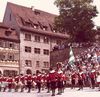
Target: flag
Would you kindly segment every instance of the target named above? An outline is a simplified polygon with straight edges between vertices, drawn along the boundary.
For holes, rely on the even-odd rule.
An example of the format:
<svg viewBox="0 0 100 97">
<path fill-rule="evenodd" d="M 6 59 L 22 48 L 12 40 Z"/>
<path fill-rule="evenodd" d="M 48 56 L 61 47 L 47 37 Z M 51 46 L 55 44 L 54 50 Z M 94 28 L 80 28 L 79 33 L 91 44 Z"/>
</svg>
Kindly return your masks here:
<svg viewBox="0 0 100 97">
<path fill-rule="evenodd" d="M 96 52 L 95 52 L 92 58 L 92 60 L 98 64 L 99 64 L 98 56 Z"/>
<path fill-rule="evenodd" d="M 70 47 L 70 50 L 69 57 L 70 55 L 68 63 L 71 65 L 73 65 L 75 61 L 75 58 L 73 52 L 72 47 Z"/>
</svg>

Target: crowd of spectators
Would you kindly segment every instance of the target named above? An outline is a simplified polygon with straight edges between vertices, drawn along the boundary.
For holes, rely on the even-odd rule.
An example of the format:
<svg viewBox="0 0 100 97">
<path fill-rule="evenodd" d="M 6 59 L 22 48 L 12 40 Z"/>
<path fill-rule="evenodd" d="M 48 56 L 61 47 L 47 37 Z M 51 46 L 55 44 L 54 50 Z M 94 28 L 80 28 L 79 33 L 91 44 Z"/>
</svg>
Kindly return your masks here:
<svg viewBox="0 0 100 97">
<path fill-rule="evenodd" d="M 75 60 L 74 64 L 69 64 L 68 62 L 64 63 L 67 65 L 64 65 L 68 68 L 66 69 L 75 69 L 79 71 L 82 70 L 84 72 L 91 72 L 92 70 L 93 69 L 94 69 L 99 72 L 100 72 L 100 46 L 96 44 L 95 44 L 91 46 L 85 50 L 80 53 L 76 55 L 74 55 L 75 59 Z"/>
<path fill-rule="evenodd" d="M 89 42 L 85 43 L 87 42 L 79 43 L 73 42 L 75 43 L 64 43 L 59 45 L 55 45 L 53 49 L 53 51 L 62 50 L 67 48 L 71 46 L 76 48 L 78 47 L 82 48 L 81 47 L 87 48 L 85 47 L 90 47 L 97 44 L 98 43 Z"/>
</svg>

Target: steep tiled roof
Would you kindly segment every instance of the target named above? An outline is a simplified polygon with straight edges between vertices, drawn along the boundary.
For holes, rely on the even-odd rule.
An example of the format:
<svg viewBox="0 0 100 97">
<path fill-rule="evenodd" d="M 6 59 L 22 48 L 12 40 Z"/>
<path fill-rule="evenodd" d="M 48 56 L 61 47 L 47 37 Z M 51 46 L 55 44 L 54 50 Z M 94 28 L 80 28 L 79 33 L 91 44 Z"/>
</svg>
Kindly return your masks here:
<svg viewBox="0 0 100 97">
<path fill-rule="evenodd" d="M 52 26 L 54 19 L 54 17 L 57 15 L 52 14 L 42 11 L 41 11 L 37 9 L 32 10 L 32 8 L 30 8 L 18 5 L 11 3 L 8 2 L 8 4 L 10 7 L 13 13 L 16 17 L 17 18 L 17 22 L 21 25 L 23 25 L 22 21 L 31 22 L 34 24 L 38 24 L 41 23 L 41 25 L 48 26 L 49 26 L 50 23 Z"/>
<path fill-rule="evenodd" d="M 2 23 L 0 23 L 0 39 L 3 39 L 11 41 L 19 42 L 19 39 L 17 34 L 14 29 L 11 28 L 7 26 Z"/>
<path fill-rule="evenodd" d="M 24 26 L 24 28 L 28 28 L 30 31 L 31 28 L 39 30 L 44 30 L 51 33 L 52 34 L 54 33 L 52 32 L 56 29 L 53 28 L 54 18 L 58 15 L 56 15 L 46 12 L 36 9 L 32 10 L 32 8 L 30 8 L 14 4 L 8 2 L 7 7 L 8 5 L 11 9 L 11 10 L 16 18 L 16 20 L 19 26 L 23 28 Z M 69 37 L 67 35 L 63 35 L 66 37 L 66 36 Z"/>
</svg>

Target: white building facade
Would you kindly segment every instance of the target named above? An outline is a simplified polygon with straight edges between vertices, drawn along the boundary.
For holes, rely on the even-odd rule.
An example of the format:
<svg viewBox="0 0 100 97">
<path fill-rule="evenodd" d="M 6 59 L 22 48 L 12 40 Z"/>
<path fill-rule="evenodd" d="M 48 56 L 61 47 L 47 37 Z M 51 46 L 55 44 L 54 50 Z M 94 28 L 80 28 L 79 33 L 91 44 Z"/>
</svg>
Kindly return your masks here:
<svg viewBox="0 0 100 97">
<path fill-rule="evenodd" d="M 11 27 L 15 28 L 19 35 L 20 41 L 20 73 L 35 73 L 36 71 L 37 70 L 44 71 L 48 69 L 49 69 L 50 65 L 50 51 L 52 51 L 53 47 L 59 43 L 61 43 L 65 41 L 68 37 L 69 36 L 63 33 L 63 34 L 56 32 L 52 25 L 54 21 L 55 15 L 45 12 L 38 10 L 34 10 L 34 11 L 30 8 L 25 7 L 18 5 L 10 3 L 8 3 L 7 6 L 5 13 L 3 22 L 6 24 L 10 25 Z"/>
<path fill-rule="evenodd" d="M 19 64 L 19 44 L 20 42 L 16 34 L 16 31 L 15 31 L 1 23 L 0 24 L 0 74 L 3 74 L 5 76 L 11 76 L 9 75 L 14 76 L 18 74 L 19 74 L 20 67 Z"/>
</svg>

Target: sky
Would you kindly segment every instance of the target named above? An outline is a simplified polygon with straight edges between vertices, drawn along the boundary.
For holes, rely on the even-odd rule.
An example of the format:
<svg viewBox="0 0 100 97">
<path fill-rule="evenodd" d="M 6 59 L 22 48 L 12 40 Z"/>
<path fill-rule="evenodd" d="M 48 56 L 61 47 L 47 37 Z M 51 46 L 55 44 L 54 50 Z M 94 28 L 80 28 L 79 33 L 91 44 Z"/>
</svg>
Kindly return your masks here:
<svg viewBox="0 0 100 97">
<path fill-rule="evenodd" d="M 54 5 L 54 1 L 56 0 L 0 0 L 0 22 L 2 22 L 5 11 L 5 9 L 8 1 L 9 2 L 10 2 L 21 5 L 28 7 L 34 6 L 34 8 L 38 9 L 51 13 L 55 14 L 59 14 L 59 11 L 58 8 Z M 94 0 L 94 3 L 97 7 L 98 12 L 100 13 L 100 0 Z M 95 25 L 100 26 L 100 14 L 97 15 L 99 16 L 94 19 Z"/>
</svg>

